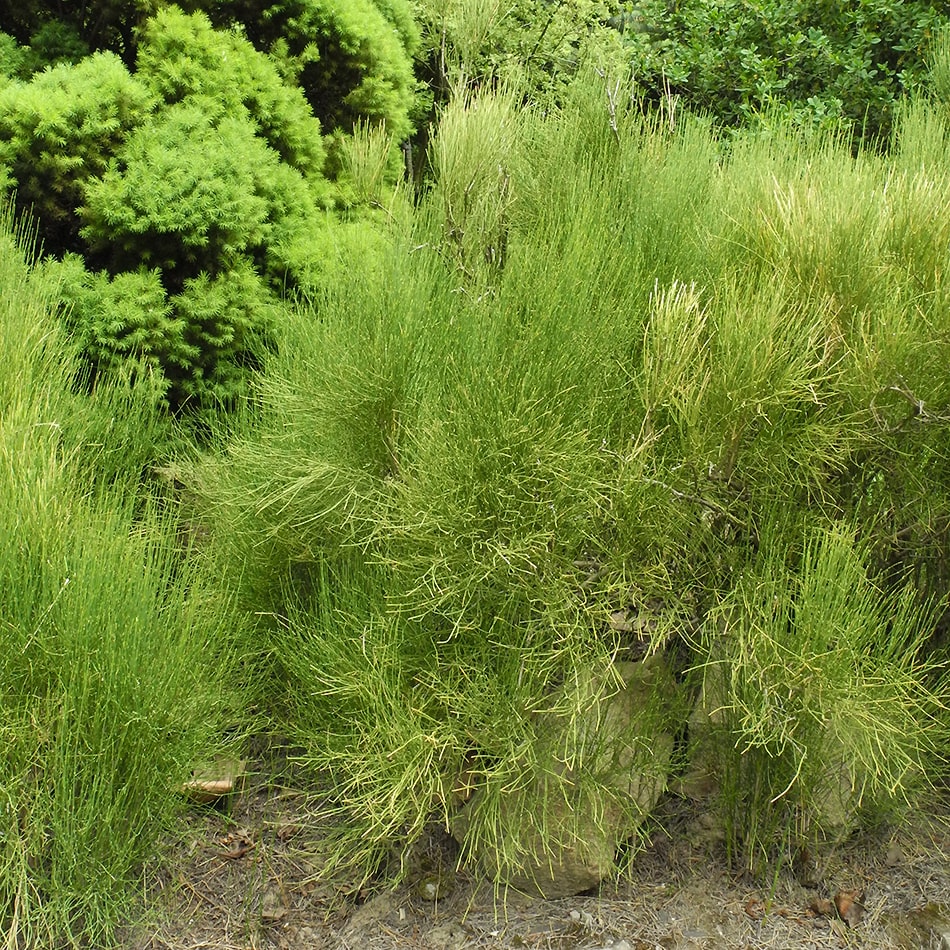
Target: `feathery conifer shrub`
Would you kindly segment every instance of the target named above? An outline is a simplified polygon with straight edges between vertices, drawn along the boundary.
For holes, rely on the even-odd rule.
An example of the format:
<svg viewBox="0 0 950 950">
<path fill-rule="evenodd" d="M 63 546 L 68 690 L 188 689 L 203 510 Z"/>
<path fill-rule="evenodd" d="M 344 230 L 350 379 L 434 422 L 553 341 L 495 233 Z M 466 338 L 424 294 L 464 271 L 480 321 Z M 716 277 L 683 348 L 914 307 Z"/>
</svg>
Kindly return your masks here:
<svg viewBox="0 0 950 950">
<path fill-rule="evenodd" d="M 59 272 L 69 325 L 74 328 L 90 362 L 101 373 L 145 365 L 165 379 L 170 404 L 227 404 L 240 394 L 266 350 L 282 294 L 294 285 L 291 261 L 302 260 L 305 235 L 322 230 L 317 209 L 327 196 L 320 128 L 299 91 L 284 84 L 273 64 L 237 34 L 213 30 L 205 17 L 169 10 L 153 18 L 142 33 L 135 75 L 107 51 L 7 86 L 0 97 L 0 138 L 7 185 L 16 189 L 20 208 L 35 208 L 46 250 L 62 257 L 47 268 Z"/>
<path fill-rule="evenodd" d="M 344 73 L 364 83 L 338 104 L 354 121 L 384 123 L 386 152 L 379 180 L 393 180 L 397 137 L 407 135 L 414 87 L 403 42 L 412 43 L 413 25 L 407 7 L 389 3 L 383 13 L 367 3 L 367 16 L 354 18 L 349 7 L 297 12 L 298 26 L 324 37 L 320 69 L 305 90 L 299 83 L 306 66 L 254 49 L 239 25 L 216 29 L 203 12 L 187 14 L 174 5 L 161 9 L 137 27 L 134 61 L 128 65 L 108 50 L 7 85 L 0 92 L 0 183 L 16 196 L 20 210 L 35 209 L 50 265 L 63 287 L 65 320 L 85 346 L 87 361 L 97 373 L 144 368 L 166 381 L 166 400 L 171 407 L 234 406 L 274 343 L 273 329 L 293 296 L 317 292 L 350 236 L 332 237 L 334 202 L 352 207 L 371 198 L 350 186 L 345 132 L 341 128 L 330 168 L 321 127 L 305 94 L 343 80 L 329 69 L 335 42 L 358 58 Z M 334 191 L 327 173 L 339 172 L 342 186 Z M 380 52 L 366 39 L 367 30 L 379 37 Z"/>
</svg>

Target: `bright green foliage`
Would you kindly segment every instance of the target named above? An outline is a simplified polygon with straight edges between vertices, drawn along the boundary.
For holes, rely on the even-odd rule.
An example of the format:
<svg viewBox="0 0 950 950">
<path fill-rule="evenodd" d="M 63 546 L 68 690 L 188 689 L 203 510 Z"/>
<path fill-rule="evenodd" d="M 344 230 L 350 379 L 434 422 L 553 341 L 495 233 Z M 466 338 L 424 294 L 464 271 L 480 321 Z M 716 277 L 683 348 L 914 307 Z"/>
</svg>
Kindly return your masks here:
<svg viewBox="0 0 950 950">
<path fill-rule="evenodd" d="M 412 129 L 410 115 L 414 102 L 415 84 L 409 50 L 389 19 L 371 0 L 284 0 L 262 12 L 269 35 L 284 42 L 296 70 L 299 84 L 325 127 L 350 130 L 359 119 L 385 123 L 389 132 L 397 141 L 406 137 Z"/>
<path fill-rule="evenodd" d="M 324 160 L 320 128 L 299 88 L 285 84 L 271 59 L 257 53 L 248 41 L 233 31 L 213 29 L 209 21 L 201 15 L 188 16 L 173 8 L 158 14 L 149 21 L 141 33 L 136 75 L 167 105 L 185 100 L 204 111 L 210 121 L 247 114 L 261 136 L 283 161 L 308 176 L 320 176 Z"/>
<path fill-rule="evenodd" d="M 0 930 L 10 947 L 110 946 L 110 934 L 126 914 L 143 861 L 154 858 L 156 844 L 180 806 L 176 790 L 195 764 L 220 748 L 219 729 L 235 712 L 225 684 L 230 668 L 225 630 L 233 625 L 226 600 L 194 566 L 182 563 L 173 525 L 142 492 L 143 468 L 155 461 L 165 428 L 144 375 L 134 385 L 100 378 L 91 394 L 76 391 L 77 362 L 54 312 L 59 290 L 47 271 L 30 271 L 12 235 L 10 215 L 5 212 L 0 230 L 0 541 L 0 727 L 5 752 L 0 758 L 0 805 L 5 817 L 0 842 Z"/>
<path fill-rule="evenodd" d="M 401 141 L 413 130 L 411 116 L 415 106 L 416 88 L 411 59 L 420 38 L 407 0 L 279 0 L 248 0 L 236 4 L 201 0 L 192 0 L 185 8 L 205 10 L 216 24 L 241 23 L 258 49 L 267 50 L 301 89 L 324 128 L 329 132 L 340 129 L 348 133 L 358 121 L 383 122 L 396 141 Z"/>
<path fill-rule="evenodd" d="M 114 53 L 102 52 L 0 88 L 0 182 L 15 190 L 21 207 L 35 206 L 47 252 L 82 254 L 89 274 L 77 274 L 77 257 L 63 264 L 71 322 L 98 367 L 117 371 L 125 358 L 163 373 L 171 405 L 232 402 L 261 361 L 284 295 L 318 289 L 327 263 L 336 257 L 325 208 L 333 202 L 320 126 L 295 79 L 303 60 L 292 68 L 255 49 L 238 28 L 214 29 L 204 13 L 187 14 L 172 6 L 147 20 L 137 33 L 135 71 L 132 75 Z M 370 5 L 353 13 L 346 5 L 322 15 L 298 11 L 300 29 L 324 30 L 328 51 L 339 37 L 370 73 L 342 107 L 355 120 L 387 120 L 386 154 L 367 191 L 344 185 L 337 195 L 342 203 L 378 201 L 384 181 L 392 181 L 396 134 L 407 135 L 413 84 L 404 42 L 415 42 L 408 7 L 391 2 L 385 16 Z M 23 70 L 11 45 L 8 71 Z M 338 148 L 337 167 L 347 163 L 343 150 Z"/>
<path fill-rule="evenodd" d="M 170 282 L 196 269 L 218 268 L 222 257 L 244 253 L 262 242 L 268 206 L 259 184 L 280 161 L 242 117 L 227 117 L 215 123 L 197 105 L 185 104 L 164 109 L 161 115 L 132 135 L 118 162 L 113 162 L 103 176 L 88 184 L 81 214 L 85 224 L 83 235 L 94 257 L 106 260 L 114 271 L 141 263 L 168 271 Z"/>
<path fill-rule="evenodd" d="M 24 66 L 27 56 L 27 51 L 16 42 L 15 38 L 6 33 L 0 33 L 0 78 L 0 86 L 5 85 L 10 78 L 20 76 L 24 70 Z"/>
<path fill-rule="evenodd" d="M 116 164 L 87 187 L 83 215 L 90 259 L 117 276 L 132 270 L 140 281 L 145 267 L 156 290 L 165 289 L 174 318 L 167 333 L 145 337 L 129 332 L 134 326 L 152 326 L 161 309 L 144 306 L 139 321 L 114 317 L 101 323 L 79 305 L 79 322 L 96 324 L 97 350 L 149 354 L 158 359 L 172 387 L 170 397 L 177 403 L 189 397 L 227 401 L 239 393 L 247 371 L 259 364 L 278 300 L 265 282 L 269 275 L 276 283 L 284 275 L 268 272 L 268 242 L 285 206 L 300 216 L 313 201 L 301 175 L 281 164 L 278 155 L 254 134 L 253 125 L 240 118 L 222 118 L 215 126 L 196 105 L 182 104 L 169 107 L 130 137 L 121 166 Z M 112 343 L 100 334 L 104 326 L 117 332 Z M 296 208 L 283 186 L 296 185 Z M 159 341 L 179 342 L 166 350 Z M 254 261 L 259 259 L 264 274 L 255 270 Z M 286 202 L 275 208 L 274 195 Z M 214 302 L 223 308 L 213 313 Z"/>
<path fill-rule="evenodd" d="M 406 0 L 374 0 L 375 6 L 397 32 L 407 53 L 411 56 L 416 54 L 421 43 L 420 28 L 416 20 L 418 4 L 406 2 Z"/>
<path fill-rule="evenodd" d="M 742 0 L 684 0 L 672 6 L 664 0 L 637 0 L 615 21 L 629 46 L 640 94 L 655 105 L 673 94 L 690 107 L 706 111 L 728 127 L 751 119 L 764 110 L 775 110 L 805 124 L 840 124 L 870 138 L 888 136 L 900 96 L 916 88 L 925 74 L 928 54 L 937 29 L 949 20 L 930 0 L 873 0 L 857 3 L 830 3 L 823 0 L 769 0 L 755 4 Z"/>
<path fill-rule="evenodd" d="M 609 694 L 611 661 L 637 645 L 610 620 L 627 609 L 657 625 L 649 646 L 658 650 L 678 635 L 691 667 L 717 662 L 715 650 L 694 636 L 700 620 L 741 595 L 766 615 L 773 600 L 755 600 L 762 557 L 770 557 L 789 609 L 814 610 L 808 628 L 856 610 L 832 685 L 862 726 L 839 736 L 867 776 L 866 803 L 891 804 L 916 796 L 938 710 L 924 688 L 917 657 L 934 619 L 896 594 L 912 574 L 922 604 L 950 590 L 946 535 L 950 514 L 950 360 L 947 114 L 926 104 L 903 120 L 907 138 L 889 161 L 823 135 L 739 135 L 726 151 L 705 123 L 668 113 L 645 119 L 627 84 L 585 76 L 555 114 L 517 107 L 509 94 L 481 92 L 452 102 L 431 146 L 434 179 L 397 246 L 370 271 L 350 268 L 320 297 L 320 318 L 294 320 L 264 382 L 262 424 L 196 475 L 211 500 L 226 575 L 241 574 L 249 610 L 282 619 L 260 632 L 266 656 L 283 658 L 280 679 L 304 758 L 332 778 L 347 829 L 338 855 L 371 862 L 403 835 L 451 812 L 460 772 L 476 788 L 467 838 L 497 853 L 501 877 L 519 868 L 525 841 L 541 834 L 551 801 L 614 802 L 595 768 L 568 773 L 552 765 L 542 722 L 556 718 L 567 749 L 584 734 L 584 683 Z M 798 798 L 784 791 L 791 775 L 763 770 L 762 802 L 776 801 L 774 833 L 736 832 L 736 847 L 756 850 L 788 823 L 810 818 L 811 777 Z M 814 532 L 856 539 L 870 566 L 834 546 L 803 559 Z M 879 715 L 881 703 L 903 697 L 906 715 L 898 738 Z M 658 698 L 646 728 L 661 728 L 677 708 Z M 836 571 L 850 580 L 831 606 L 819 601 Z M 515 819 L 502 813 L 508 791 L 527 804 Z M 648 775 L 662 767 L 647 753 L 639 763 Z M 746 701 L 737 689 L 721 701 L 737 708 Z M 893 607 L 893 632 L 877 624 Z"/>
<path fill-rule="evenodd" d="M 152 19 L 141 34 L 138 68 L 133 77 L 113 53 L 98 53 L 74 66 L 58 66 L 27 83 L 13 82 L 0 91 L 0 164 L 21 205 L 36 207 L 46 251 L 83 253 L 89 273 L 77 272 L 78 256 L 65 262 L 64 297 L 70 308 L 70 321 L 99 369 L 119 370 L 125 359 L 164 373 L 171 405 L 232 402 L 262 358 L 279 305 L 278 295 L 296 289 L 303 273 L 309 285 L 316 280 L 325 248 L 309 239 L 324 226 L 317 207 L 328 198 L 321 131 L 300 91 L 285 84 L 271 61 L 235 32 L 213 30 L 205 15 L 169 10 Z"/>
<path fill-rule="evenodd" d="M 934 43 L 928 87 L 937 100 L 945 104 L 950 104 L 950 27 L 946 27 L 939 33 Z"/>
<path fill-rule="evenodd" d="M 45 246 L 50 251 L 76 250 L 79 226 L 76 210 L 81 202 L 85 183 L 102 173 L 131 130 L 146 120 L 155 103 L 147 88 L 132 77 L 113 53 L 98 53 L 73 66 L 61 65 L 39 74 L 29 83 L 13 82 L 0 91 L 0 168 L 8 183 L 15 183 L 18 208 L 32 209 L 39 222 Z"/>
<path fill-rule="evenodd" d="M 99 371 L 114 372 L 136 364 L 161 372 L 162 361 L 172 366 L 185 367 L 192 365 L 198 355 L 196 349 L 185 344 L 185 322 L 175 316 L 158 269 L 121 272 L 111 279 L 106 272 L 89 273 L 79 257 L 71 254 L 60 264 L 49 264 L 46 269 L 52 278 L 62 281 L 62 296 L 68 303 L 67 321 L 75 327 L 77 343 Z"/>
<path fill-rule="evenodd" d="M 777 854 L 788 855 L 824 836 L 847 837 L 861 814 L 879 818 L 907 807 L 943 761 L 950 736 L 941 706 L 947 679 L 926 657 L 924 635 L 937 618 L 921 610 L 917 594 L 910 588 L 888 597 L 873 585 L 846 529 L 819 530 L 807 540 L 800 568 L 794 572 L 788 564 L 787 536 L 780 535 L 778 551 L 768 546 L 714 614 L 706 647 L 712 659 L 703 669 L 705 722 L 699 732 L 701 751 L 720 782 L 730 846 L 748 860 L 751 869 L 760 870 Z"/>
<path fill-rule="evenodd" d="M 271 341 L 278 311 L 277 302 L 249 261 L 239 259 L 232 267 L 213 276 L 203 273 L 185 281 L 182 291 L 172 299 L 177 313 L 185 323 L 187 341 L 198 356 L 179 376 L 172 367 L 166 371 L 184 398 L 226 404 L 246 390 L 250 374 L 260 369 L 260 361 Z"/>
<path fill-rule="evenodd" d="M 419 4 L 424 39 L 421 60 L 438 99 L 445 100 L 450 90 L 467 85 L 479 87 L 501 81 L 535 102 L 554 103 L 563 97 L 566 85 L 582 66 L 592 61 L 603 67 L 620 62 L 620 42 L 616 32 L 607 28 L 608 19 L 619 14 L 620 4 L 611 0 L 573 0 L 569 3 L 546 0 L 518 0 L 509 3 L 498 0 L 425 0 Z"/>
</svg>

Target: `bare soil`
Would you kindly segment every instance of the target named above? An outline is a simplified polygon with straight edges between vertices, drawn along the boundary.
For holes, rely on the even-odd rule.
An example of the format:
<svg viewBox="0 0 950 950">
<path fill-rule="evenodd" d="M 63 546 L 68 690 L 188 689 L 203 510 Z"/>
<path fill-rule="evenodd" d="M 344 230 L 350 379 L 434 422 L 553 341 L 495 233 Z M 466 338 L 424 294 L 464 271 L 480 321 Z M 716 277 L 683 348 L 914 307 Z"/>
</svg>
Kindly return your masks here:
<svg viewBox="0 0 950 950">
<path fill-rule="evenodd" d="M 487 883 L 456 867 L 454 842 L 436 828 L 417 851 L 414 869 L 399 888 L 359 887 L 355 882 L 321 880 L 320 853 L 325 830 L 315 794 L 289 780 L 273 781 L 261 766 L 226 810 L 196 808 L 188 815 L 184 835 L 168 842 L 168 852 L 147 872 L 137 918 L 145 920 L 126 932 L 122 944 L 132 950 L 382 950 L 489 948 L 584 948 L 588 950 L 745 950 L 749 948 L 840 948 L 950 950 L 950 926 L 943 911 L 950 902 L 950 820 L 923 816 L 901 829 L 864 834 L 819 857 L 807 875 L 790 867 L 769 882 L 757 882 L 731 872 L 712 824 L 699 806 L 669 794 L 661 803 L 657 832 L 620 881 L 604 883 L 596 892 L 556 902 L 497 892 Z M 844 920 L 832 907 L 836 895 L 849 894 L 861 899 Z"/>
</svg>

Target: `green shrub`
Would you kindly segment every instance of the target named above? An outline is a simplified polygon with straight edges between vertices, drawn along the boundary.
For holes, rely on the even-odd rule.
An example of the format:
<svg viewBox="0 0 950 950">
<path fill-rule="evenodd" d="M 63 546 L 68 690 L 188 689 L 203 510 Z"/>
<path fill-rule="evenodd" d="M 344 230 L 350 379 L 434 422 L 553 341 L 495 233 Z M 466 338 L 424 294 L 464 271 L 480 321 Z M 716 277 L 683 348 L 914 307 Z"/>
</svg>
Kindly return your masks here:
<svg viewBox="0 0 950 950">
<path fill-rule="evenodd" d="M 187 16 L 176 8 L 160 11 L 146 23 L 140 34 L 136 70 L 136 77 L 149 87 L 164 105 L 186 101 L 201 108 L 212 122 L 228 116 L 247 115 L 264 141 L 288 164 L 318 184 L 325 159 L 320 127 L 300 89 L 285 82 L 270 59 L 257 53 L 249 42 L 235 31 L 214 29 L 204 15 Z"/>
<path fill-rule="evenodd" d="M 236 4 L 207 0 L 192 0 L 183 7 L 205 10 L 217 25 L 241 23 L 257 49 L 268 51 L 284 72 L 300 88 L 325 130 L 350 132 L 358 121 L 382 122 L 398 142 L 412 131 L 411 115 L 415 106 L 416 86 L 410 58 L 419 40 L 410 4 L 403 0 L 277 0 L 245 0 Z"/>
<path fill-rule="evenodd" d="M 133 78 L 113 53 L 98 53 L 74 66 L 58 66 L 26 83 L 12 83 L 0 92 L 0 157 L 9 187 L 15 187 L 20 207 L 35 206 L 46 251 L 66 256 L 60 264 L 68 319 L 87 348 L 86 356 L 101 371 L 121 371 L 125 364 L 149 367 L 166 379 L 167 399 L 172 406 L 232 403 L 260 363 L 284 294 L 296 290 L 299 275 L 314 283 L 324 249 L 308 237 L 325 226 L 317 208 L 329 199 L 320 129 L 299 91 L 284 84 L 272 62 L 235 33 L 214 31 L 205 17 L 171 10 L 154 17 L 142 31 L 137 72 Z"/>
<path fill-rule="evenodd" d="M 886 141 L 893 124 L 895 108 L 903 95 L 915 91 L 925 76 L 930 48 L 937 29 L 947 23 L 947 16 L 928 0 L 893 3 L 888 0 L 850 4 L 827 3 L 822 0 L 770 0 L 762 4 L 743 0 L 685 0 L 672 6 L 664 0 L 637 0 L 617 21 L 632 56 L 639 94 L 655 105 L 672 95 L 691 108 L 706 111 L 726 127 L 753 120 L 767 110 L 791 117 L 800 124 L 842 126 L 870 140 Z"/>
<path fill-rule="evenodd" d="M 161 10 L 138 29 L 134 76 L 113 53 L 99 52 L 72 66 L 60 65 L 25 82 L 11 81 L 0 92 L 0 181 L 16 193 L 20 208 L 35 207 L 46 252 L 59 256 L 68 320 L 87 348 L 86 355 L 99 371 L 121 372 L 146 366 L 165 381 L 167 402 L 174 407 L 234 404 L 273 340 L 272 330 L 287 297 L 318 291 L 337 258 L 328 209 L 335 200 L 324 172 L 326 154 L 319 124 L 295 79 L 280 72 L 281 63 L 256 49 L 235 29 L 214 29 L 204 13 L 188 15 L 175 7 Z M 348 105 L 355 122 L 366 104 L 369 118 L 387 119 L 386 156 L 368 194 L 343 182 L 336 195 L 341 204 L 376 201 L 394 177 L 395 134 L 405 135 L 411 88 L 408 60 L 396 33 L 412 38 L 407 6 L 387 5 L 392 23 L 377 11 L 358 22 L 347 9 L 305 24 L 325 30 L 328 44 L 343 29 L 356 58 L 365 54 L 379 67 Z M 379 55 L 361 39 L 364 28 L 383 37 Z M 406 84 L 380 78 L 397 60 Z M 337 142 L 335 165 L 340 168 L 349 154 Z M 366 98 L 371 87 L 381 93 L 376 107 Z"/>
<path fill-rule="evenodd" d="M 69 59 L 83 47 L 89 50 L 110 50 L 120 55 L 128 66 L 134 61 L 136 44 L 135 31 L 164 4 L 164 0 L 99 0 L 78 4 L 51 4 L 45 0 L 20 0 L 15 4 L 7 5 L 0 14 L 0 28 L 15 36 L 21 43 L 35 46 L 34 56 L 44 62 L 53 62 L 64 55 Z"/>
<path fill-rule="evenodd" d="M 265 279 L 278 283 L 284 274 L 268 274 L 268 241 L 275 209 L 269 189 L 286 199 L 280 161 L 243 119 L 223 119 L 214 126 L 196 105 L 168 106 L 161 115 L 130 137 L 121 168 L 114 164 L 103 177 L 88 185 L 82 213 L 89 258 L 114 274 L 109 295 L 97 294 L 88 281 L 89 294 L 69 297 L 81 335 L 94 343 L 93 358 L 127 353 L 157 361 L 172 386 L 169 396 L 175 404 L 191 396 L 205 402 L 227 402 L 242 393 L 244 373 L 259 363 L 279 301 Z M 290 176 L 301 202 L 293 211 L 314 207 L 304 180 L 295 172 Z M 129 280 L 141 281 L 148 272 L 153 299 L 136 301 Z M 125 299 L 126 313 L 103 309 Z M 259 258 L 263 276 L 253 264 Z M 161 305 L 156 294 L 168 295 Z"/>
<path fill-rule="evenodd" d="M 98 53 L 75 65 L 59 65 L 34 77 L 29 83 L 12 82 L 0 91 L 0 167 L 7 183 L 16 187 L 17 208 L 35 213 L 42 233 L 44 247 L 51 253 L 79 250 L 77 209 L 83 199 L 83 186 L 103 172 L 129 133 L 147 119 L 156 102 L 146 87 L 132 77 L 117 56 L 111 53 Z"/>
<path fill-rule="evenodd" d="M 80 214 L 84 224 L 82 235 L 90 249 L 92 260 L 101 260 L 115 272 L 142 264 L 159 267 L 168 274 L 169 287 L 179 286 L 185 276 L 204 270 L 219 271 L 223 259 L 248 252 L 262 243 L 269 209 L 267 198 L 262 192 L 280 159 L 255 135 L 253 126 L 241 115 L 214 121 L 196 104 L 186 103 L 163 109 L 161 115 L 132 134 L 118 162 L 113 162 L 103 175 L 87 185 Z"/>
<path fill-rule="evenodd" d="M 177 791 L 195 764 L 221 747 L 220 729 L 238 713 L 229 683 L 228 603 L 194 564 L 183 564 L 174 525 L 142 491 L 143 468 L 155 459 L 163 426 L 141 378 L 136 386 L 100 381 L 91 397 L 75 391 L 75 353 L 55 317 L 58 288 L 46 271 L 29 270 L 5 211 L 0 234 L 0 494 L 0 725 L 5 752 L 0 763 L 0 804 L 6 817 L 0 840 L 0 925 L 8 942 L 18 946 L 107 946 L 116 924 L 125 917 L 141 869 L 181 805 Z"/>
<path fill-rule="evenodd" d="M 705 715 L 699 737 L 718 781 L 730 847 L 753 869 L 791 856 L 822 838 L 846 838 L 864 816 L 878 819 L 902 814 L 933 784 L 948 738 L 942 698 L 947 690 L 946 675 L 926 660 L 925 637 L 937 618 L 921 608 L 917 594 L 909 588 L 889 597 L 874 585 L 846 529 L 816 530 L 807 540 L 800 568 L 788 563 L 787 537 L 781 537 L 777 551 L 765 545 L 758 560 L 714 613 L 705 649 L 711 657 L 703 671 Z"/>
<path fill-rule="evenodd" d="M 367 269 L 350 268 L 319 297 L 320 319 L 293 318 L 261 389 L 262 422 L 194 474 L 218 523 L 223 571 L 241 577 L 247 609 L 274 619 L 260 633 L 304 760 L 333 778 L 347 826 L 339 854 L 371 862 L 433 814 L 445 819 L 460 768 L 480 791 L 474 837 L 499 854 L 498 874 L 516 873 L 534 835 L 544 835 L 547 796 L 571 801 L 564 772 L 532 786 L 549 752 L 536 720 L 557 705 L 568 738 L 584 728 L 569 689 L 637 647 L 661 650 L 676 635 L 695 650 L 694 624 L 726 603 L 755 615 L 763 553 L 770 552 L 789 602 L 807 598 L 838 570 L 850 585 L 821 618 L 845 615 L 854 596 L 856 641 L 834 682 L 855 716 L 869 719 L 847 665 L 859 655 L 876 704 L 887 697 L 878 680 L 893 673 L 906 701 L 908 745 L 884 743 L 864 800 L 884 804 L 914 794 L 947 687 L 925 693 L 923 646 L 934 619 L 893 592 L 920 576 L 913 595 L 928 603 L 947 595 L 950 560 L 940 547 L 949 517 L 947 346 L 947 170 L 942 110 L 922 103 L 925 120 L 906 118 L 909 154 L 892 165 L 831 135 L 802 135 L 789 120 L 768 136 L 739 134 L 726 151 L 705 123 L 676 115 L 644 116 L 625 85 L 585 75 L 555 114 L 516 108 L 510 94 L 482 92 L 453 102 L 431 148 L 436 177 L 401 237 Z M 782 843 L 790 818 L 776 773 L 761 772 L 770 830 L 737 841 Z M 854 535 L 869 567 L 833 545 L 801 562 L 817 523 L 833 537 Z M 648 644 L 634 644 L 610 619 L 625 610 L 656 626 Z M 509 788 L 527 796 L 521 824 L 502 821 L 496 808 Z M 608 802 L 612 792 L 596 776 L 584 775 L 584 801 Z M 880 612 L 896 602 L 901 622 L 873 641 Z M 762 656 L 749 646 L 735 675 L 754 679 Z M 868 732 L 847 738 L 863 764 L 870 754 Z M 733 628 L 754 637 L 762 623 L 742 617 Z"/>
<path fill-rule="evenodd" d="M 519 91 L 530 101 L 551 106 L 560 102 L 571 79 L 591 60 L 604 69 L 620 63 L 620 44 L 616 32 L 607 28 L 608 19 L 619 14 L 620 4 L 611 0 L 584 0 L 572 3 L 525 0 L 509 3 L 463 0 L 424 0 L 419 6 L 424 41 L 419 55 L 425 75 L 439 101 L 446 101 L 450 91 L 465 87 L 488 88 L 498 82 Z"/>
</svg>

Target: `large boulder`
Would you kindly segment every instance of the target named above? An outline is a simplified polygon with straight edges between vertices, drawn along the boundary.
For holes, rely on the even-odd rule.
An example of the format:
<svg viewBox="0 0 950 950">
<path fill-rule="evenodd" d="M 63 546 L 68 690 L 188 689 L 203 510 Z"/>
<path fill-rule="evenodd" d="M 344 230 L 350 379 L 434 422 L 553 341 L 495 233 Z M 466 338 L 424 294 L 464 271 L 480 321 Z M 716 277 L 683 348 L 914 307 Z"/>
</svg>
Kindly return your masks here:
<svg viewBox="0 0 950 950">
<path fill-rule="evenodd" d="M 618 846 L 632 838 L 654 807 L 666 785 L 674 740 L 669 730 L 675 685 L 665 660 L 659 654 L 640 662 L 619 662 L 600 674 L 586 673 L 558 688 L 550 708 L 536 716 L 536 736 L 545 756 L 535 759 L 531 779 L 507 793 L 492 798 L 496 839 L 515 828 L 521 849 L 516 861 L 503 859 L 499 847 L 475 847 L 469 838 L 489 795 L 477 790 L 450 822 L 453 835 L 476 859 L 484 874 L 499 884 L 548 899 L 570 896 L 594 887 L 615 871 Z M 562 709 L 582 710 L 579 716 L 567 716 Z M 481 834 L 476 839 L 488 843 L 493 836 Z"/>
</svg>

